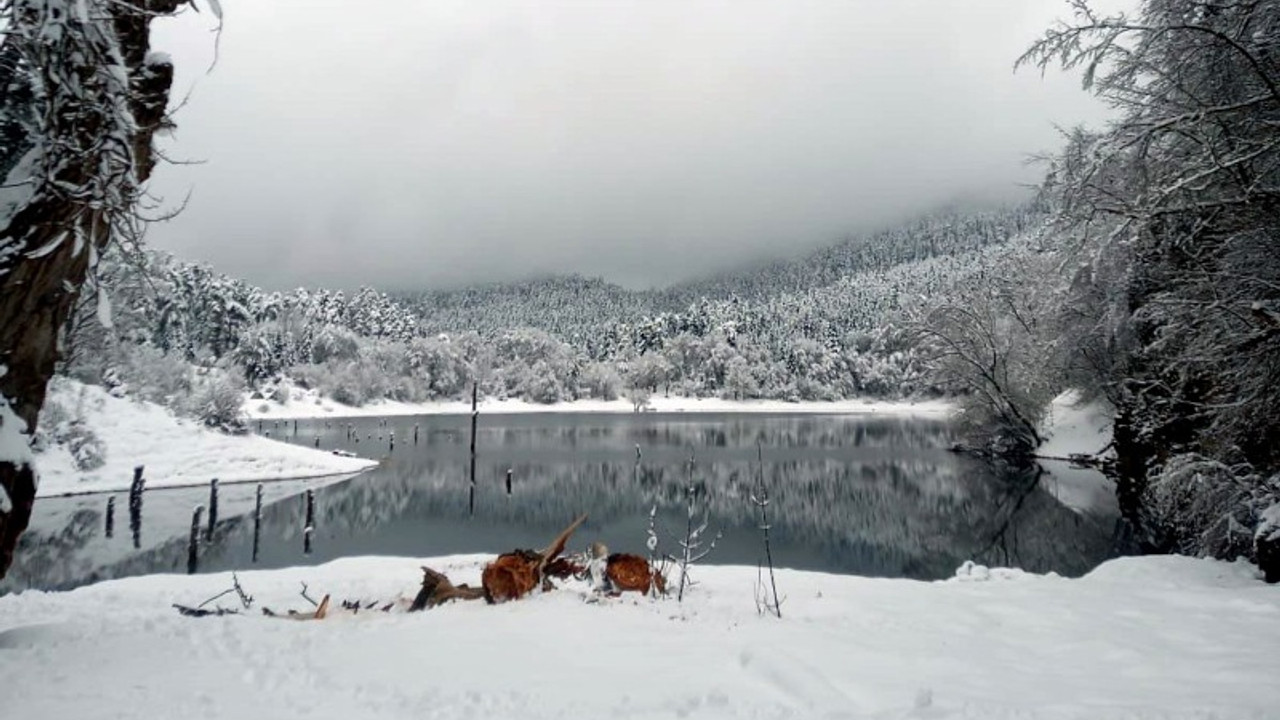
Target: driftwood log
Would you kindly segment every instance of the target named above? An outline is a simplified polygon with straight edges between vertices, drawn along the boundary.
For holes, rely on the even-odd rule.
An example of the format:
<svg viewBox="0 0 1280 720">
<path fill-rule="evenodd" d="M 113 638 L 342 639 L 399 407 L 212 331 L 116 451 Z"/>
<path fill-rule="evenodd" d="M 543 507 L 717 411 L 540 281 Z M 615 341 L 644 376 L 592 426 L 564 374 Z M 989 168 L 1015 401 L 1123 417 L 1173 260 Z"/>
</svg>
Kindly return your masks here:
<svg viewBox="0 0 1280 720">
<path fill-rule="evenodd" d="M 567 527 L 543 551 L 518 550 L 500 555 L 495 561 L 485 566 L 482 573 L 482 584 L 485 599 L 492 604 L 520 598 L 537 588 L 549 584 L 548 566 L 552 565 L 564 550 L 570 536 L 586 519 L 585 513 Z M 567 569 L 566 564 L 555 564 L 558 573 Z"/>
<path fill-rule="evenodd" d="M 422 587 L 409 608 L 409 612 L 415 612 L 435 607 L 451 600 L 472 600 L 484 597 L 484 591 L 480 588 L 474 588 L 464 583 L 456 586 L 443 574 L 430 568 L 422 567 L 424 574 Z"/>
</svg>

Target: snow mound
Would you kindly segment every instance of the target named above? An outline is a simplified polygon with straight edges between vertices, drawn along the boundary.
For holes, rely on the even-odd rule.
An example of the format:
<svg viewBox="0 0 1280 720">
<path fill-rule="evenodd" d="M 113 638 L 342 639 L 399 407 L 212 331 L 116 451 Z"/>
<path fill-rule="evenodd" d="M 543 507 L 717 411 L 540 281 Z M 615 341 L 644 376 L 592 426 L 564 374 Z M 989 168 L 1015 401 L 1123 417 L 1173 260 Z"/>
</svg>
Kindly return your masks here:
<svg viewBox="0 0 1280 720">
<path fill-rule="evenodd" d="M 248 435 L 234 436 L 213 431 L 192 420 L 176 417 L 170 410 L 151 403 L 115 397 L 102 388 L 63 378 L 54 378 L 41 420 L 42 428 L 53 404 L 95 435 L 105 449 L 101 466 L 86 471 L 82 457 L 78 462 L 69 444 L 47 444 L 35 457 L 41 478 L 40 494 L 44 496 L 83 491 L 127 491 L 136 465 L 144 465 L 147 487 L 165 487 L 208 482 L 215 477 L 226 483 L 239 481 L 296 478 L 355 473 L 375 465 L 375 461 L 340 456 Z"/>
<path fill-rule="evenodd" d="M 992 580 L 1019 580 L 1031 575 L 1017 568 L 991 568 L 966 560 L 956 571 L 954 576 L 951 580 L 957 582 L 984 582 Z"/>
</svg>

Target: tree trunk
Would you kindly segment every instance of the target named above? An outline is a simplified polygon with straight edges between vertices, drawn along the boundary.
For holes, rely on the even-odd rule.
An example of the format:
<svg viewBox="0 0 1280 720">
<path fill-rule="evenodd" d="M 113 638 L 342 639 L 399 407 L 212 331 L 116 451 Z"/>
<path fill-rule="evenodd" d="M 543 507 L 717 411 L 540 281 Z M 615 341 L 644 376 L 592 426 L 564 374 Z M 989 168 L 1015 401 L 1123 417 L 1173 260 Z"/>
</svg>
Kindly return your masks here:
<svg viewBox="0 0 1280 720">
<path fill-rule="evenodd" d="M 163 123 L 173 71 L 167 60 L 148 56 L 150 19 L 173 13 L 188 0 L 139 0 L 135 3 L 89 1 L 86 17 L 43 15 L 48 9 L 2 4 L 10 31 L 4 41 L 18 84 L 45 89 L 31 94 L 25 148 L 34 148 L 41 162 L 28 177 L 8 177 L 9 183 L 29 181 L 34 188 L 27 202 L 0 229 L 0 483 L 10 502 L 0 502 L 0 579 L 10 567 L 19 537 L 29 524 L 38 481 L 28 453 L 18 451 L 31 440 L 60 351 L 59 334 L 97 257 L 122 229 L 138 221 L 131 213 L 140 188 L 155 164 L 151 137 Z M 62 27 L 61 40 L 41 38 L 41 30 L 55 23 Z M 68 78 L 75 80 L 80 92 L 66 91 Z M 120 76 L 128 78 L 128 87 L 119 85 Z"/>
</svg>

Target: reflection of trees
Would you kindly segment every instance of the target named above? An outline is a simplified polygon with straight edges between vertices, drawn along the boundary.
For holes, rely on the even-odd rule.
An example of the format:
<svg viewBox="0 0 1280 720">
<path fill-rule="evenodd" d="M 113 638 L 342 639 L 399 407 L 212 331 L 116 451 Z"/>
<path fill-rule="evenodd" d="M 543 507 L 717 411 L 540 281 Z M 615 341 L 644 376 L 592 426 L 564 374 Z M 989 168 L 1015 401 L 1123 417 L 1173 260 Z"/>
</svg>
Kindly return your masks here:
<svg viewBox="0 0 1280 720">
<path fill-rule="evenodd" d="M 301 555 L 302 501 L 292 496 L 264 508 L 264 567 L 321 561 L 343 554 L 386 553 L 411 555 L 502 550 L 542 541 L 580 511 L 591 513 L 582 540 L 599 538 L 616 548 L 641 548 L 649 507 L 658 506 L 660 525 L 682 528 L 689 449 L 697 450 L 693 483 L 723 538 L 711 562 L 754 563 L 760 548 L 749 494 L 756 475 L 754 442 L 764 443 L 776 558 L 782 566 L 881 575 L 932 578 L 949 576 L 963 560 L 1072 574 L 1085 571 L 1109 555 L 1111 519 L 1076 514 L 1043 489 L 1035 473 L 998 470 L 943 452 L 950 435 L 943 424 L 911 421 L 805 417 L 717 420 L 573 419 L 566 427 L 520 418 L 507 427 L 483 428 L 475 518 L 469 517 L 465 435 L 431 427 L 422 446 L 399 452 L 375 472 L 318 491 L 317 554 Z M 101 523 L 97 512 L 68 524 L 64 538 L 24 551 L 24 565 L 38 586 L 162 570 L 181 571 L 186 556 L 184 535 L 128 558 L 111 558 L 94 569 L 74 558 L 95 552 L 76 529 Z M 203 551 L 202 569 L 247 567 L 250 554 L 252 523 L 243 516 L 224 522 L 214 543 Z M 508 468 L 514 469 L 514 494 L 506 496 L 503 481 Z M 642 445 L 643 458 L 635 464 L 634 444 Z"/>
<path fill-rule="evenodd" d="M 12 567 L 0 589 L 19 588 L 35 585 L 42 586 L 55 585 L 71 581 L 93 569 L 84 562 L 75 562 L 75 558 L 84 556 L 85 550 L 95 536 L 102 522 L 101 513 L 95 510 L 83 507 L 67 513 L 60 521 L 60 526 L 54 529 L 33 528 L 19 540 L 18 550 L 20 561 Z"/>
<path fill-rule="evenodd" d="M 1015 565 L 1034 571 L 1084 572 L 1109 554 L 1109 541 L 1104 522 L 1075 514 L 1038 486 L 1035 476 L 1003 475 L 943 454 L 918 459 L 766 463 L 775 509 L 774 527 L 781 548 L 804 549 L 805 565 L 837 570 L 921 577 L 947 576 L 964 559 Z M 581 511 L 591 512 L 594 527 L 607 527 L 638 520 L 655 504 L 669 526 L 678 525 L 687 475 L 681 463 L 662 465 L 593 462 L 574 464 L 515 464 L 516 494 L 508 500 L 498 480 L 506 467 L 484 464 L 479 477 L 493 479 L 481 485 L 476 511 L 486 524 L 552 527 Z M 467 517 L 467 487 L 457 464 L 416 459 L 328 490 L 321 497 L 322 514 L 328 527 L 341 526 L 348 533 L 376 532 L 379 526 L 396 520 Z M 755 468 L 748 460 L 697 463 L 693 481 L 717 525 L 742 531 L 743 542 L 753 543 L 753 509 L 748 499 Z M 638 545 L 641 536 L 621 540 Z"/>
</svg>

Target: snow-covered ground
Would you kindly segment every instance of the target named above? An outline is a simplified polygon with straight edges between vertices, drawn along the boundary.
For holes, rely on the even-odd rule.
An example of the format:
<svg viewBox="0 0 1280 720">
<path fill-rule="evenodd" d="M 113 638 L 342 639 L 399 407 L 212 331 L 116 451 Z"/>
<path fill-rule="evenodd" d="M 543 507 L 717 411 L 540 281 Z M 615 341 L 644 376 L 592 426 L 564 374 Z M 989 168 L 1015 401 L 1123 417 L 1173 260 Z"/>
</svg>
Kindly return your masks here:
<svg viewBox="0 0 1280 720">
<path fill-rule="evenodd" d="M 1097 455 L 1109 450 L 1114 412 L 1102 398 L 1083 403 L 1079 390 L 1067 390 L 1056 397 L 1051 403 L 1041 427 L 1041 433 L 1045 438 L 1037 452 L 1043 456 L 1064 458 L 1074 454 Z"/>
<path fill-rule="evenodd" d="M 383 601 L 415 594 L 421 563 L 443 570 L 456 581 L 477 581 L 481 557 L 437 559 L 349 558 L 318 567 L 242 573 L 239 579 L 256 604 L 248 615 L 198 619 L 179 617 L 170 603 L 196 604 L 231 586 L 229 575 L 153 576 L 106 582 L 65 593 L 28 592 L 0 598 L 0 676 L 4 677 L 6 718 L 255 718 L 320 720 L 362 718 L 921 718 L 939 720 L 1260 720 L 1280 717 L 1275 648 L 1280 647 L 1280 592 L 1262 583 L 1251 566 L 1175 557 L 1130 558 L 1111 561 L 1079 580 L 967 566 L 954 580 L 937 583 L 875 579 L 781 570 L 777 581 L 785 600 L 782 619 L 758 616 L 753 598 L 756 568 L 704 567 L 683 604 L 632 597 L 589 603 L 580 584 L 496 608 L 477 602 L 449 605 L 419 614 L 364 612 L 307 623 L 262 617 L 257 608 L 303 609 L 300 581 L 316 596 Z M 233 594 L 217 604 L 238 608 Z"/>
<path fill-rule="evenodd" d="M 105 447 L 104 466 L 87 471 L 78 470 L 68 444 L 51 444 L 36 456 L 41 496 L 88 491 L 120 491 L 129 489 L 134 467 L 142 464 L 148 488 L 208 483 L 214 477 L 225 483 L 247 480 L 298 478 L 355 473 L 377 464 L 374 460 L 346 457 L 248 435 L 234 436 L 213 431 L 155 404 L 113 397 L 101 387 L 86 385 L 64 378 L 54 378 L 45 410 L 47 414 L 51 403 L 60 405 L 71 418 L 80 420 L 96 434 Z"/>
<path fill-rule="evenodd" d="M 953 412 L 955 406 L 942 400 L 906 401 L 886 401 L 855 399 L 826 402 L 789 402 L 773 400 L 737 401 L 709 398 L 670 397 L 654 396 L 645 410 L 655 412 L 716 413 L 876 414 L 909 417 L 945 418 Z M 339 403 L 314 391 L 293 388 L 293 397 L 287 404 L 261 399 L 246 399 L 244 412 L 254 419 L 336 417 L 399 416 L 445 414 L 470 414 L 470 401 L 445 401 L 421 403 L 405 403 L 386 400 L 355 407 Z M 479 412 L 487 414 L 558 413 L 635 413 L 634 405 L 628 400 L 582 400 L 550 404 L 531 403 L 521 400 L 501 400 L 486 398 L 478 404 Z"/>
</svg>

